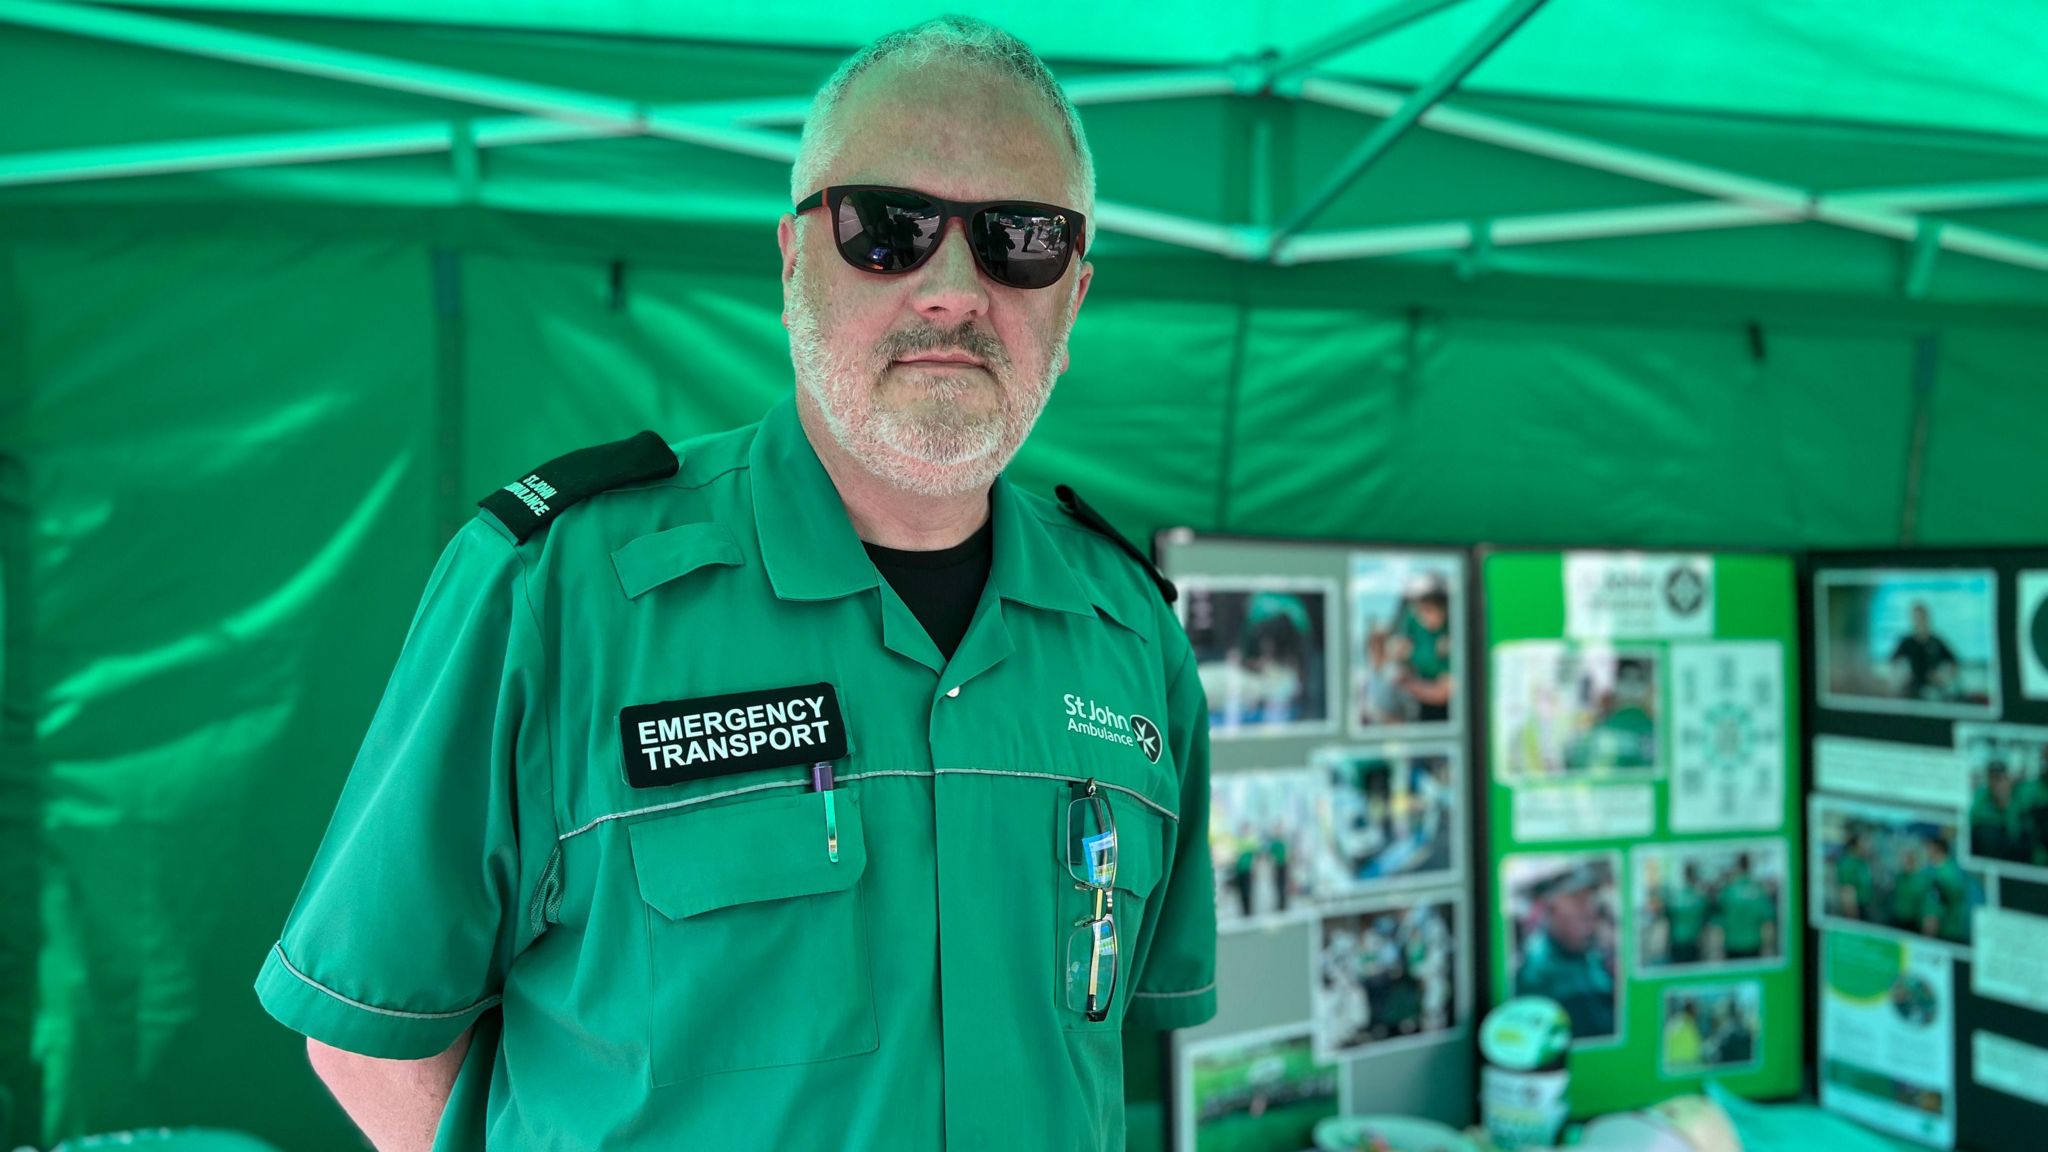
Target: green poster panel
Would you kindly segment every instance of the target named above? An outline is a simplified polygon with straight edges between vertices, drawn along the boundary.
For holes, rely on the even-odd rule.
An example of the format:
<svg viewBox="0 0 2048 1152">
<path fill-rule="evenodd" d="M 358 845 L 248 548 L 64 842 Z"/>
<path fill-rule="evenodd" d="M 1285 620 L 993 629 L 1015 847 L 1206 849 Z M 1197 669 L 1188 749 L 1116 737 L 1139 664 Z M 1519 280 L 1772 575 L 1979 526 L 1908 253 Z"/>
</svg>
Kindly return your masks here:
<svg viewBox="0 0 2048 1152">
<path fill-rule="evenodd" d="M 1484 700 L 1479 760 L 1484 769 L 1489 1001 L 1539 994 L 1559 1001 L 1573 1020 L 1570 1097 L 1575 1118 L 1639 1107 L 1698 1090 L 1708 1078 L 1751 1097 L 1790 1096 L 1801 1089 L 1804 1053 L 1797 618 L 1793 561 L 1785 555 L 1516 551 L 1481 555 Z"/>
</svg>

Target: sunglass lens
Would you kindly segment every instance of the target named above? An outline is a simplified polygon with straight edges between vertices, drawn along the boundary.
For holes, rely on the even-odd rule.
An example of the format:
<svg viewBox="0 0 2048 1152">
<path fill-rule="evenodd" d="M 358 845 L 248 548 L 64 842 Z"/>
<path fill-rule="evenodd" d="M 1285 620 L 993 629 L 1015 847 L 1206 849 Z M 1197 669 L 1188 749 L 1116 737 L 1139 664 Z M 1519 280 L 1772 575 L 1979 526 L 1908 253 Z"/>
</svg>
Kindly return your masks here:
<svg viewBox="0 0 2048 1152">
<path fill-rule="evenodd" d="M 984 270 L 993 279 L 1017 288 L 1044 288 L 1058 281 L 1067 267 L 1073 239 L 1069 216 L 1021 206 L 1014 208 L 997 207 L 984 210 L 976 216 L 972 231 L 978 257 Z"/>
<path fill-rule="evenodd" d="M 837 241 L 843 257 L 855 267 L 882 273 L 903 271 L 919 263 L 938 239 L 941 214 L 937 206 L 920 196 L 905 192 L 866 189 L 847 192 L 840 202 L 835 223 Z"/>
</svg>

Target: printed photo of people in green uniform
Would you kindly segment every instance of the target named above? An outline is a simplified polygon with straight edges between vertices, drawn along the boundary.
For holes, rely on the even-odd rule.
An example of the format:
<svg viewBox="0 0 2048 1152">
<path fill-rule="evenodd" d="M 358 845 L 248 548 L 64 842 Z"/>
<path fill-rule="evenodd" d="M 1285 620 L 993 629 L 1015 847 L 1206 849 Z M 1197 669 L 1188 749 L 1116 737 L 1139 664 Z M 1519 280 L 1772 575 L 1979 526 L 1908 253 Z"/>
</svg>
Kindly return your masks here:
<svg viewBox="0 0 2048 1152">
<path fill-rule="evenodd" d="M 1319 891 L 1325 899 L 1341 899 L 1393 888 L 1459 880 L 1454 840 L 1462 788 L 1458 746 L 1447 744 L 1318 749 L 1311 758 L 1321 782 L 1317 866 Z"/>
<path fill-rule="evenodd" d="M 1422 735 L 1454 730 L 1463 707 L 1458 664 L 1460 594 L 1464 568 L 1460 557 L 1376 552 L 1354 554 L 1351 561 L 1350 598 L 1352 628 L 1350 725 L 1354 736 Z"/>
<path fill-rule="evenodd" d="M 1405 903 L 1323 917 L 1317 933 L 1313 983 L 1318 1053 L 1330 1058 L 1449 1038 L 1458 1026 L 1458 906 L 1447 896 L 1427 896 Z"/>
<path fill-rule="evenodd" d="M 1221 772 L 1212 776 L 1209 835 L 1215 884 L 1218 931 L 1229 931 L 1309 914 L 1308 902 L 1314 897 L 1321 775 L 1308 769 Z"/>
<path fill-rule="evenodd" d="M 1789 866 L 1785 844 L 1779 838 L 1637 846 L 1632 851 L 1636 963 L 1639 974 L 1652 975 L 1690 967 L 1776 966 L 1783 958 L 1790 928 L 1787 889 Z"/>
<path fill-rule="evenodd" d="M 1181 1121 L 1176 1126 L 1176 1152 L 1287 1152 L 1312 1147 L 1315 1124 L 1344 1111 L 1342 1066 L 1316 1056 L 1308 1025 L 1302 1024 L 1187 1044 L 1181 1049 Z"/>
<path fill-rule="evenodd" d="M 1997 716 L 2000 705 L 2000 691 L 1995 573 L 1982 570 L 1823 572 L 1816 581 L 1817 660 L 1821 703 L 1826 708 L 1961 718 Z"/>
<path fill-rule="evenodd" d="M 1620 942 L 1619 852 L 1512 855 L 1501 862 L 1502 907 L 1513 995 L 1546 997 L 1560 1003 L 1570 1020 L 1574 1045 L 1616 1043 L 1622 1039 L 1618 953 Z"/>
<path fill-rule="evenodd" d="M 1333 650 L 1328 633 L 1337 590 L 1333 581 L 1191 577 L 1182 580 L 1178 605 L 1210 708 L 1210 734 L 1213 740 L 1247 736 L 1334 733 L 1337 721 L 1330 702 Z"/>
<path fill-rule="evenodd" d="M 1724 1074 L 1761 1064 L 1762 1014 L 1762 985 L 1754 980 L 1728 984 L 1671 987 L 1662 991 L 1662 1037 L 1660 1049 L 1660 1071 L 1667 1077 Z"/>
<path fill-rule="evenodd" d="M 2030 879 L 2048 880 L 2048 728 L 2011 725 L 1957 724 L 1955 728 L 1956 749 L 1970 772 L 1970 804 L 1962 858 L 1968 867 L 2010 874 Z"/>
<path fill-rule="evenodd" d="M 1810 800 L 1814 861 L 1813 914 L 1816 920 L 1850 921 L 1957 946 L 1971 946 L 1972 911 L 1986 902 L 1983 874 L 1965 869 L 1958 860 L 1959 821 L 1955 813 L 1817 795 Z"/>
<path fill-rule="evenodd" d="M 1655 776 L 1661 770 L 1660 701 L 1660 653 L 1651 649 L 1618 649 L 1602 646 L 1570 646 L 1548 640 L 1500 645 L 1494 651 L 1493 764 L 1505 781 Z"/>
</svg>

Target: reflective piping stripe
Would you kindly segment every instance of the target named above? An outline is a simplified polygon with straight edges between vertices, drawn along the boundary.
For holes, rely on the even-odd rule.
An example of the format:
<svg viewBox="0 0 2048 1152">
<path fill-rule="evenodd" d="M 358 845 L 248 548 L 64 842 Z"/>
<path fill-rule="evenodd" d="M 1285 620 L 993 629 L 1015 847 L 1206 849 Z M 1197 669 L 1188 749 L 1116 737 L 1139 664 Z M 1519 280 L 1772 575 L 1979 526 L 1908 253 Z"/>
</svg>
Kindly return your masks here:
<svg viewBox="0 0 2048 1152">
<path fill-rule="evenodd" d="M 615 813 L 599 817 L 576 829 L 558 836 L 558 843 L 592 829 L 608 821 L 655 812 L 686 807 L 710 801 L 759 791 L 797 787 L 809 788 L 809 781 L 798 780 L 766 783 Z"/>
<path fill-rule="evenodd" d="M 975 774 L 1059 780 L 1075 783 L 1084 783 L 1088 778 L 1048 773 L 1036 773 L 980 769 L 938 769 L 940 774 Z M 1098 786 L 1122 792 L 1143 803 L 1177 823 L 1179 819 L 1178 814 L 1153 801 L 1144 795 L 1132 789 L 1103 780 L 1098 777 L 1094 780 Z"/>
<path fill-rule="evenodd" d="M 795 780 L 759 784 L 601 816 L 571 831 L 558 836 L 558 843 L 595 828 L 608 821 L 656 812 L 678 809 L 720 799 L 767 790 L 810 787 L 809 781 Z M 940 774 L 967 774 L 1055 780 L 1083 784 L 1088 778 L 1048 773 L 1036 773 L 981 769 L 939 769 L 935 771 L 911 770 L 881 770 L 838 776 L 839 783 L 886 776 L 931 777 Z M 1096 778 L 1097 786 L 1121 792 L 1144 804 L 1177 823 L 1179 815 L 1135 790 Z"/>
<path fill-rule="evenodd" d="M 355 1008 L 381 1015 L 400 1018 L 422 1020 L 442 1020 L 463 1017 L 498 1004 L 503 997 L 492 995 L 464 1009 L 447 1012 L 425 1013 L 391 1009 L 360 1002 L 335 991 L 312 979 L 293 966 L 283 952 L 280 940 L 272 947 L 282 966 L 293 976 L 310 987 L 336 1000 Z"/>
<path fill-rule="evenodd" d="M 1133 993 L 1133 997 L 1160 998 L 1172 998 L 1196 996 L 1206 994 L 1215 990 L 1217 983 L 1213 982 L 1200 988 L 1186 991 L 1168 992 L 1151 992 L 1139 990 Z"/>
</svg>

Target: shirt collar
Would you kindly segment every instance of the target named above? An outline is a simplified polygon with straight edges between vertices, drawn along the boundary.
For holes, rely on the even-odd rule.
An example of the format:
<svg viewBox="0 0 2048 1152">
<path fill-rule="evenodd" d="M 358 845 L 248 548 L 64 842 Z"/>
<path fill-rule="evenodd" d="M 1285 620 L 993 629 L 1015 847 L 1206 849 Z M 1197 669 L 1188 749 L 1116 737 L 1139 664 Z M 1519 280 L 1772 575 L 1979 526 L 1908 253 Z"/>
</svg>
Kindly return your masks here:
<svg viewBox="0 0 2048 1152">
<path fill-rule="evenodd" d="M 764 566 L 776 595 L 783 600 L 825 600 L 876 588 L 879 576 L 854 530 L 836 488 L 811 445 L 799 419 L 794 396 L 776 405 L 764 418 L 749 453 L 755 519 Z M 1095 606 L 1037 513 L 1005 476 L 996 477 L 989 496 L 993 530 L 990 584 L 1003 597 L 1043 609 L 1094 616 Z"/>
</svg>

